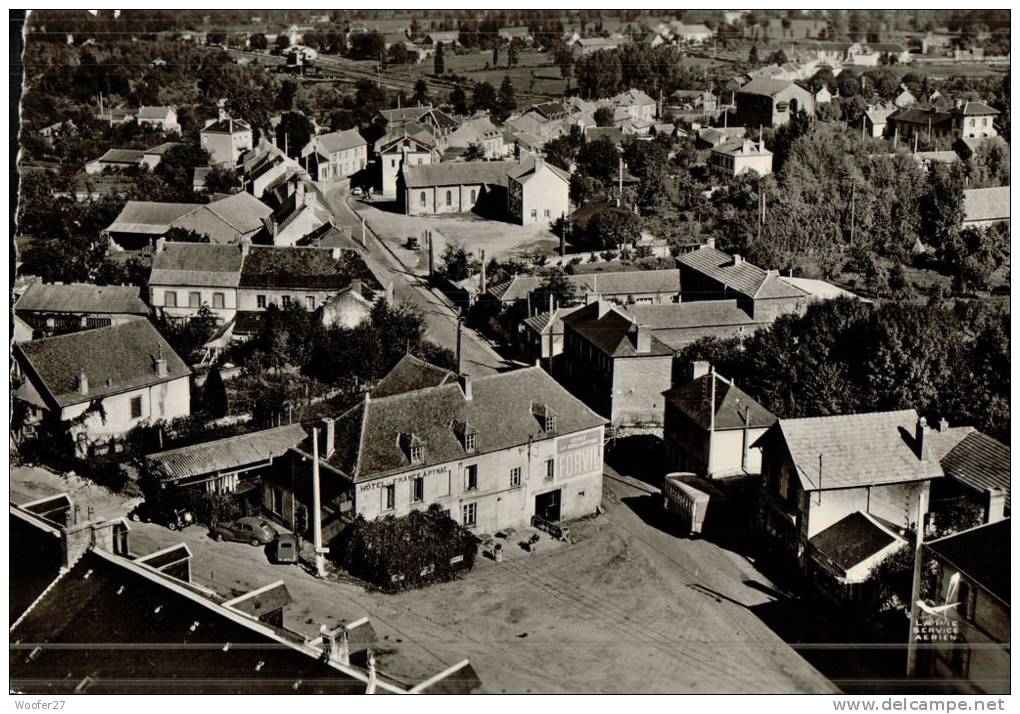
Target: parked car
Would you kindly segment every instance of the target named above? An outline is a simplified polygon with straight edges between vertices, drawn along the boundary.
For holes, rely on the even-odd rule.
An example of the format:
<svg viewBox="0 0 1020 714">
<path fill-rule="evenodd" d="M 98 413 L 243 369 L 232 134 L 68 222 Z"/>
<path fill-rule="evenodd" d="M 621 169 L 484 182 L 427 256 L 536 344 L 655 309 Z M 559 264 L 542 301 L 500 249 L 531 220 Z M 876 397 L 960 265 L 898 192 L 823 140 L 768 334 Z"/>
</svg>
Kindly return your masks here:
<svg viewBox="0 0 1020 714">
<path fill-rule="evenodd" d="M 359 186 L 355 186 L 352 191 L 352 195 L 357 196 L 362 196 L 364 192 L 362 188 Z"/>
<path fill-rule="evenodd" d="M 220 522 L 213 525 L 210 530 L 210 534 L 214 540 L 219 541 L 229 540 L 239 542 L 247 542 L 254 546 L 270 544 L 278 535 L 267 519 L 255 516 L 246 516 L 233 521 Z"/>
<path fill-rule="evenodd" d="M 418 250 L 420 247 L 420 243 L 418 237 L 414 236 L 408 236 L 405 245 L 407 249 L 412 250 Z"/>
<path fill-rule="evenodd" d="M 194 523 L 195 519 L 192 513 L 185 509 L 166 506 L 155 506 L 143 501 L 130 512 L 129 517 L 131 521 L 148 523 L 154 522 L 165 526 L 171 530 L 180 530 Z"/>
<path fill-rule="evenodd" d="M 296 535 L 287 533 L 280 533 L 270 545 L 269 556 L 272 562 L 279 564 L 284 564 L 297 563 L 299 560 L 299 554 L 300 550 L 298 537 Z"/>
</svg>

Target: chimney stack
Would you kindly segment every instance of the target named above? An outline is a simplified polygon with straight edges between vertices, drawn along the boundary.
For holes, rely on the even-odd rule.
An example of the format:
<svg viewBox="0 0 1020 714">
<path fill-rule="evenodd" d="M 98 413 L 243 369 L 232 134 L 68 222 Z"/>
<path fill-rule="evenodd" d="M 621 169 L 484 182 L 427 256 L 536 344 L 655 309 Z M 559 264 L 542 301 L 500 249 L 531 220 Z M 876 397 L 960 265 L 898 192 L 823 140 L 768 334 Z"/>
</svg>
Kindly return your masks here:
<svg viewBox="0 0 1020 714">
<path fill-rule="evenodd" d="M 481 267 L 480 276 L 479 295 L 485 294 L 487 290 L 485 252 L 483 249 L 480 253 Z"/>
<path fill-rule="evenodd" d="M 715 237 L 708 237 L 705 241 L 703 245 L 705 247 L 714 249 L 716 246 Z"/>
<path fill-rule="evenodd" d="M 322 418 L 319 432 L 320 438 L 320 456 L 326 459 L 330 458 L 333 454 L 335 450 L 335 423 L 333 419 L 327 418 Z"/>
<path fill-rule="evenodd" d="M 647 353 L 651 351 L 651 346 L 652 330 L 650 326 L 638 324 L 636 328 L 636 351 L 639 353 Z"/>
<path fill-rule="evenodd" d="M 943 433 L 947 432 L 949 428 L 949 424 L 948 420 L 944 417 L 939 419 L 936 429 L 937 427 L 938 432 Z"/>
<path fill-rule="evenodd" d="M 77 389 L 80 394 L 87 395 L 89 390 L 89 385 L 88 378 L 83 368 L 78 370 L 77 377 Z"/>
<path fill-rule="evenodd" d="M 303 181 L 298 177 L 295 188 L 296 199 L 295 202 L 295 209 L 299 209 L 305 205 L 305 187 Z"/>
<path fill-rule="evenodd" d="M 739 266 L 742 262 L 742 256 L 735 252 L 732 256 L 732 266 Z"/>
<path fill-rule="evenodd" d="M 242 258 L 247 257 L 250 251 L 251 244 L 250 240 L 246 238 L 242 238 L 239 244 Z"/>
<path fill-rule="evenodd" d="M 164 251 L 166 241 L 165 237 L 161 236 L 155 240 L 155 252 L 160 253 Z"/>
<path fill-rule="evenodd" d="M 458 374 L 458 381 L 461 387 L 467 401 L 471 401 L 473 398 L 472 391 L 471 378 L 466 374 Z"/>
<path fill-rule="evenodd" d="M 168 372 L 167 363 L 162 350 L 162 346 L 158 344 L 157 356 L 154 361 L 154 368 L 155 374 L 159 377 L 166 377 Z"/>
<path fill-rule="evenodd" d="M 925 434 L 927 426 L 925 417 L 919 417 L 915 427 L 915 447 L 917 451 L 918 458 L 923 461 L 926 457 L 925 442 Z"/>
<path fill-rule="evenodd" d="M 708 374 L 711 370 L 711 364 L 707 361 L 693 361 L 692 380 L 697 379 Z"/>
<path fill-rule="evenodd" d="M 999 522 L 1005 518 L 1005 494 L 1004 490 L 998 487 L 991 487 L 985 491 L 985 523 L 988 524 Z"/>
</svg>

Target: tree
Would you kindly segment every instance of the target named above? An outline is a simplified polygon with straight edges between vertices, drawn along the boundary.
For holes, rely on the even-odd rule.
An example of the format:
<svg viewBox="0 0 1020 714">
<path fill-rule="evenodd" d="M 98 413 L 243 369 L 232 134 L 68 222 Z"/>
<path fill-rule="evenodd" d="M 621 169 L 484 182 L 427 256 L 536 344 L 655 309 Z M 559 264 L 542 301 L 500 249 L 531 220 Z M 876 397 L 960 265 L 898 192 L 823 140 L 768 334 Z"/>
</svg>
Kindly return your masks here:
<svg viewBox="0 0 1020 714">
<path fill-rule="evenodd" d="M 964 216 L 963 199 L 964 179 L 962 169 L 956 165 L 933 164 L 928 171 L 928 191 L 921 202 L 920 211 L 922 234 L 929 237 L 931 243 L 940 253 L 944 252 L 952 240 L 958 235 Z"/>
<path fill-rule="evenodd" d="M 442 42 L 441 42 L 436 45 L 434 57 L 434 74 L 437 76 L 442 76 L 445 72 L 445 65 L 444 46 Z"/>
<path fill-rule="evenodd" d="M 540 287 L 535 292 L 533 298 L 535 303 L 545 310 L 551 296 L 555 306 L 562 307 L 574 305 L 580 301 L 580 293 L 575 282 L 558 266 L 548 272 Z"/>
<path fill-rule="evenodd" d="M 511 42 L 508 49 L 508 61 L 507 65 L 509 69 L 518 65 L 519 59 L 520 44 L 517 38 L 514 38 Z"/>
<path fill-rule="evenodd" d="M 580 132 L 574 129 L 568 134 L 559 136 L 545 143 L 543 150 L 546 159 L 554 165 L 569 172 L 576 159 L 580 146 Z"/>
<path fill-rule="evenodd" d="M 277 37 L 275 44 L 276 49 L 281 53 L 285 50 L 289 48 L 291 43 L 289 38 L 286 34 L 281 32 Z"/>
<path fill-rule="evenodd" d="M 574 58 L 572 51 L 566 44 L 559 44 L 554 53 L 553 61 L 559 68 L 562 76 L 567 82 L 567 90 L 570 90 L 570 81 L 573 74 Z"/>
<path fill-rule="evenodd" d="M 395 65 L 400 65 L 407 64 L 410 60 L 410 56 L 406 47 L 402 42 L 397 42 L 392 44 L 387 52 L 387 63 Z"/>
<path fill-rule="evenodd" d="M 462 245 L 448 242 L 440 259 L 440 274 L 447 279 L 454 282 L 466 279 L 470 276 L 470 265 L 472 254 L 467 252 Z"/>
<path fill-rule="evenodd" d="M 592 114 L 597 127 L 612 127 L 614 124 L 614 118 L 615 114 L 613 108 L 608 106 L 601 106 Z"/>
<path fill-rule="evenodd" d="M 507 116 L 517 108 L 516 94 L 509 75 L 505 75 L 500 87 L 498 97 L 498 108 L 501 115 Z"/>
<path fill-rule="evenodd" d="M 590 242 L 601 248 L 617 248 L 624 244 L 636 244 L 641 235 L 641 221 L 634 213 L 620 208 L 610 207 L 601 210 L 595 213 L 588 222 L 587 231 L 587 237 Z"/>
<path fill-rule="evenodd" d="M 616 146 L 606 138 L 601 138 L 586 143 L 581 147 L 577 159 L 579 170 L 599 183 L 604 187 L 608 187 L 616 176 L 618 172 L 620 156 Z"/>
<path fill-rule="evenodd" d="M 616 52 L 599 50 L 581 58 L 577 61 L 574 70 L 582 96 L 590 99 L 611 96 L 618 92 L 623 80 L 623 67 L 620 54 Z"/>
<path fill-rule="evenodd" d="M 755 65 L 759 64 L 759 56 L 757 42 L 750 47 L 748 58 L 748 64 Z"/>
<path fill-rule="evenodd" d="M 778 49 L 771 53 L 766 59 L 767 64 L 785 65 L 789 61 L 785 52 L 781 49 Z"/>
<path fill-rule="evenodd" d="M 277 107 L 283 110 L 289 111 L 293 109 L 294 101 L 298 91 L 298 86 L 296 82 L 290 79 L 285 79 L 281 84 L 277 99 Z"/>
<path fill-rule="evenodd" d="M 162 236 L 169 242 L 206 243 L 210 242 L 209 235 L 197 231 L 176 226 L 171 228 Z"/>
<path fill-rule="evenodd" d="M 413 100 L 419 105 L 426 105 L 430 103 L 427 83 L 422 77 L 415 82 Z"/>
<path fill-rule="evenodd" d="M 255 51 L 265 51 L 268 47 L 268 41 L 266 37 L 263 33 L 255 33 L 250 37 L 249 44 L 251 49 Z"/>
<path fill-rule="evenodd" d="M 493 48 L 492 55 L 492 66 L 497 68 L 499 61 L 499 45 L 497 45 Z"/>
<path fill-rule="evenodd" d="M 450 93 L 448 101 L 452 107 L 455 114 L 466 115 L 469 111 L 467 103 L 467 97 L 463 89 L 458 84 Z"/>
<path fill-rule="evenodd" d="M 968 187 L 977 188 L 1009 185 L 1010 179 L 1010 158 L 1009 147 L 1001 137 L 993 137 L 982 140 L 966 164 Z"/>
<path fill-rule="evenodd" d="M 287 155 L 294 159 L 299 159 L 303 148 L 308 144 L 314 134 L 314 130 L 310 121 L 304 114 L 297 112 L 286 112 L 281 117 L 276 129 L 276 146 L 285 146 Z"/>
<path fill-rule="evenodd" d="M 489 82 L 480 82 L 475 85 L 473 92 L 473 106 L 475 111 L 484 111 L 489 112 L 498 108 L 498 101 L 496 89 Z"/>
<path fill-rule="evenodd" d="M 206 175 L 205 184 L 205 192 L 209 194 L 222 193 L 235 193 L 241 189 L 241 182 L 240 178 L 234 170 L 230 168 L 219 166 L 213 166 Z"/>
<path fill-rule="evenodd" d="M 385 55 L 386 49 L 384 37 L 379 32 L 364 32 L 351 34 L 349 55 L 352 59 L 361 60 L 368 60 L 381 62 Z"/>
<path fill-rule="evenodd" d="M 484 146 L 478 142 L 474 142 L 469 144 L 465 152 L 464 157 L 465 161 L 480 161 L 486 159 L 486 152 Z"/>
</svg>

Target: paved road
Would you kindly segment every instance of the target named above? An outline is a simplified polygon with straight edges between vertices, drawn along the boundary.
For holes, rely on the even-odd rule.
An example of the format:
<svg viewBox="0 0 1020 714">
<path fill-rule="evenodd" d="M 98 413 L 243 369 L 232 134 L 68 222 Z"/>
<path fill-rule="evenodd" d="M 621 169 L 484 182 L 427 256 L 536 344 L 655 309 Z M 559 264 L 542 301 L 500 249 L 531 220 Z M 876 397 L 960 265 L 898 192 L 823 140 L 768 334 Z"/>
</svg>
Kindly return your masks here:
<svg viewBox="0 0 1020 714">
<path fill-rule="evenodd" d="M 399 302 L 416 304 L 423 312 L 426 320 L 426 336 L 431 340 L 455 352 L 457 339 L 457 320 L 455 310 L 439 295 L 429 289 L 422 279 L 406 269 L 370 230 L 366 229 L 368 248 L 375 260 L 393 280 L 395 298 Z M 462 331 L 462 369 L 471 376 L 477 377 L 508 370 L 513 366 L 501 357 L 484 338 L 472 329 L 464 327 Z M 338 224 L 350 226 L 353 236 L 360 239 L 362 228 L 361 220 L 346 199 L 331 191 L 326 197 L 328 205 Z"/>
</svg>

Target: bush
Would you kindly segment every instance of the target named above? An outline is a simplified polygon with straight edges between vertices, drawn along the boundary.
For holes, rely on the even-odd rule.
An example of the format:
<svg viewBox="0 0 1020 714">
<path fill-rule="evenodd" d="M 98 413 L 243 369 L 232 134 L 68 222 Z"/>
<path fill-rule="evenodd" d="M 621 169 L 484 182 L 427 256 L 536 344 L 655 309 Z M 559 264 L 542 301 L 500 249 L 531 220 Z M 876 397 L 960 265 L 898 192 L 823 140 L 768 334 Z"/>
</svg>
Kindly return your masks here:
<svg viewBox="0 0 1020 714">
<path fill-rule="evenodd" d="M 96 483 L 105 487 L 116 493 L 123 491 L 130 481 L 128 473 L 121 463 L 107 460 L 97 461 L 91 460 L 83 464 L 84 474 Z"/>
<path fill-rule="evenodd" d="M 454 579 L 458 573 L 472 569 L 477 552 L 477 540 L 472 533 L 451 519 L 439 506 L 434 504 L 426 511 L 413 511 L 405 517 L 368 521 L 361 517 L 335 539 L 330 547 L 331 556 L 351 574 L 368 581 L 386 591 L 396 591 L 424 586 L 431 583 Z"/>
</svg>

